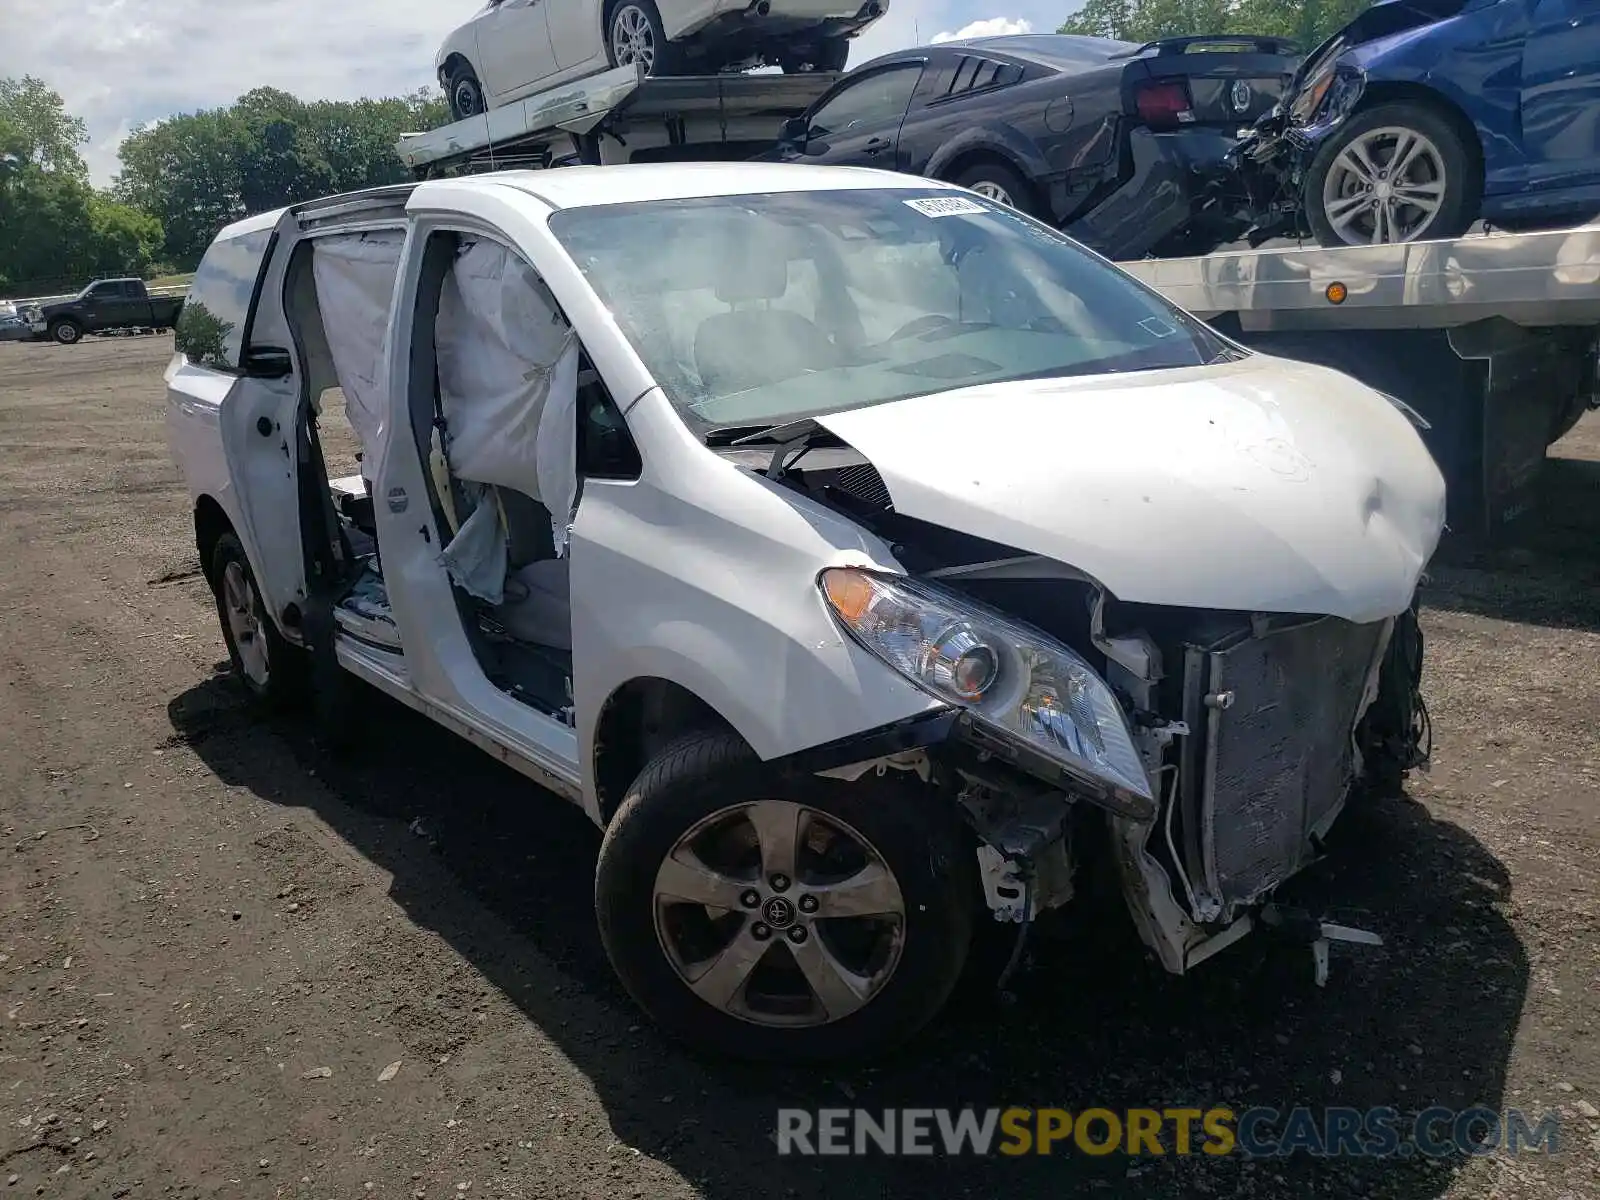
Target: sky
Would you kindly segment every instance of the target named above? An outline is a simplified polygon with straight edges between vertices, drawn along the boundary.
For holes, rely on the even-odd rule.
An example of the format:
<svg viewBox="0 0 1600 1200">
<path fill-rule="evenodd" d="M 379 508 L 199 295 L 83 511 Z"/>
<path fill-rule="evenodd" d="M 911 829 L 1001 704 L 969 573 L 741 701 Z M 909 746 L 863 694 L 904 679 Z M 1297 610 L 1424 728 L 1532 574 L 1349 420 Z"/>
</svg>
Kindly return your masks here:
<svg viewBox="0 0 1600 1200">
<path fill-rule="evenodd" d="M 117 146 L 132 128 L 172 114 L 225 105 L 252 88 L 271 85 L 310 100 L 403 94 L 432 84 L 435 51 L 446 33 L 474 13 L 480 0 L 54 0 L 36 5 L 17 0 L 0 0 L 0 76 L 37 75 L 64 97 L 69 111 L 86 121 L 91 141 L 82 149 L 94 182 L 104 186 L 118 171 Z M 858 64 L 879 53 L 954 36 L 1053 30 L 1077 2 L 1046 4 L 1041 0 L 891 0 L 888 13 L 858 39 L 850 60 Z"/>
</svg>

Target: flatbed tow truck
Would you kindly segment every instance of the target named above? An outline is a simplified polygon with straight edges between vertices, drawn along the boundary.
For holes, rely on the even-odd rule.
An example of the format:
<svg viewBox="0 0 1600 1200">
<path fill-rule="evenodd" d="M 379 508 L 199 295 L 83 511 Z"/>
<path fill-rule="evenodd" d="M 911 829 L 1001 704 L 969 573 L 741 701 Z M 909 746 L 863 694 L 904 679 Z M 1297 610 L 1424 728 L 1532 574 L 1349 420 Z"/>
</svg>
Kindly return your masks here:
<svg viewBox="0 0 1600 1200">
<path fill-rule="evenodd" d="M 1426 423 L 1423 436 L 1449 482 L 1451 527 L 1492 539 L 1534 507 L 1535 486 L 1547 449 L 1600 401 L 1600 224 L 1550 231 L 1482 234 L 1444 241 L 1336 248 L 1290 246 L 1218 251 L 1196 257 L 1122 262 L 1120 266 L 1226 334 L 1261 351 L 1338 368 L 1402 401 Z M 741 160 L 771 148 L 785 119 L 799 115 L 839 78 L 829 73 L 648 78 L 637 67 L 621 67 L 430 132 L 402 136 L 396 151 L 417 178 L 500 169 L 633 162 Z"/>
</svg>

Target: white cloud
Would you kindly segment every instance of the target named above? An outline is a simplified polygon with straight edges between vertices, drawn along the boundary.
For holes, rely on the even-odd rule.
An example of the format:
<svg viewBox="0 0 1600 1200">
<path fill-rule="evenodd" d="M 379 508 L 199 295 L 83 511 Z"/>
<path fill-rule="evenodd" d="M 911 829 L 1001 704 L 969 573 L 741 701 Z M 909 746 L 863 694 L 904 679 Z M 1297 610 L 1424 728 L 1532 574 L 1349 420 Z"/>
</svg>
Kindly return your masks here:
<svg viewBox="0 0 1600 1200">
<path fill-rule="evenodd" d="M 172 114 L 225 105 L 255 87 L 274 86 L 308 99 L 392 95 L 431 85 L 435 51 L 445 34 L 472 14 L 478 0 L 54 0 L 38 5 L 0 0 L 0 76 L 38 75 L 64 96 L 68 109 L 88 123 L 90 142 L 83 150 L 96 183 L 107 183 L 119 168 L 115 149 L 131 128 Z M 851 64 L 933 38 L 1053 28 L 1060 10 L 1039 0 L 1006 0 L 1012 16 L 985 17 L 976 0 L 892 0 L 886 15 L 864 33 L 852 51 Z M 579 3 L 583 0 L 544 0 L 547 4 Z"/>
<path fill-rule="evenodd" d="M 972 21 L 953 32 L 941 32 L 930 39 L 935 43 L 981 37 L 1006 35 L 1025 34 L 1033 32 L 1030 20 L 1020 18 L 994 17 Z"/>
</svg>

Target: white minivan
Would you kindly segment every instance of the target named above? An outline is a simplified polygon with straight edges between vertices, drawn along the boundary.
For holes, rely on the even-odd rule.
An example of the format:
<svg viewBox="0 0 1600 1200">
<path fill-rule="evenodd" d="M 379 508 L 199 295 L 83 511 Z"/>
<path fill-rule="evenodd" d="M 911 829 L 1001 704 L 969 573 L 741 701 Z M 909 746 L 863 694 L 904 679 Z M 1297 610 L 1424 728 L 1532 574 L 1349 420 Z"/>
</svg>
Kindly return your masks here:
<svg viewBox="0 0 1600 1200">
<path fill-rule="evenodd" d="M 1444 482 L 1399 404 L 1337 372 L 1246 351 L 1046 225 L 951 185 L 869 170 L 778 164 L 582 167 L 433 182 L 334 198 L 248 219 L 222 231 L 196 274 L 168 373 L 170 442 L 191 493 L 196 539 L 234 666 L 248 691 L 271 705 L 310 700 L 321 724 L 335 726 L 365 680 L 581 806 L 605 831 L 594 895 L 604 944 L 626 988 L 661 1025 L 695 1044 L 747 1057 L 798 1060 L 879 1052 L 927 1025 L 958 983 L 979 918 L 1028 924 L 1083 893 L 1084 867 L 1103 866 L 1141 937 L 1178 974 L 1264 924 L 1324 949 L 1345 931 L 1272 901 L 1356 793 L 1392 787 L 1425 753 L 1415 589 L 1443 528 Z M 328 479 L 318 415 L 337 386 L 362 450 L 359 475 Z"/>
</svg>

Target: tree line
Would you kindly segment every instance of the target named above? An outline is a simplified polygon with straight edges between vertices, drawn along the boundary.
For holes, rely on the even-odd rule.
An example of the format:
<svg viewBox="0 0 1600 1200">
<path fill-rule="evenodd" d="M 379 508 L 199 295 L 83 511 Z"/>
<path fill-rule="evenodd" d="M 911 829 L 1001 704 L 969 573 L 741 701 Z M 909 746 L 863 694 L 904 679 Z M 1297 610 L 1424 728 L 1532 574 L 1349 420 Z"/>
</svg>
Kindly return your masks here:
<svg viewBox="0 0 1600 1200">
<path fill-rule="evenodd" d="M 1368 6 L 1371 0 L 1089 0 L 1060 26 L 1059 33 L 1115 38 L 1140 44 L 1162 38 L 1195 34 L 1254 34 L 1289 38 L 1307 52 L 1342 27 Z"/>
<path fill-rule="evenodd" d="M 226 107 L 177 115 L 137 129 L 120 146 L 121 170 L 108 189 L 93 187 L 80 149 L 88 140 L 85 126 L 42 79 L 0 79 L 0 295 L 65 290 L 103 275 L 156 275 L 193 269 L 218 228 L 240 217 L 327 194 L 403 181 L 407 176 L 393 149 L 401 132 L 437 127 L 450 119 L 443 98 L 426 90 L 404 97 L 306 102 L 276 89 L 255 89 Z"/>
</svg>

